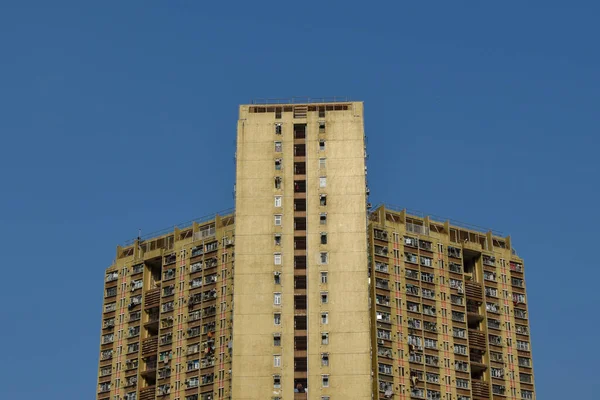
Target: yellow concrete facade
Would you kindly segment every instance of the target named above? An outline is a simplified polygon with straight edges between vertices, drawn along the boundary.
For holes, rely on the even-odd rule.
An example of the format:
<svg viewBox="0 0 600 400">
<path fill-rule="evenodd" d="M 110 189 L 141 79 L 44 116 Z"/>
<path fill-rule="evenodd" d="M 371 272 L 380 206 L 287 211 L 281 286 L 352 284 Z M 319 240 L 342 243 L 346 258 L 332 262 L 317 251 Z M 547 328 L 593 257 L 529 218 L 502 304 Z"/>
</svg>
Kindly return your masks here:
<svg viewBox="0 0 600 400">
<path fill-rule="evenodd" d="M 269 107 L 241 106 L 238 127 L 236 189 L 236 259 L 234 304 L 233 399 L 298 398 L 329 396 L 347 399 L 366 399 L 371 397 L 369 321 L 366 243 L 366 210 L 363 111 L 362 103 L 346 103 L 335 106 L 320 104 Z M 282 344 L 274 347 L 273 335 L 280 335 Z M 274 324 L 274 314 L 281 314 L 281 323 Z M 274 274 L 280 274 L 280 283 L 274 283 Z M 274 235 L 281 235 L 281 242 L 276 244 Z M 321 242 L 323 232 L 327 237 L 326 245 Z M 322 272 L 327 272 L 326 283 L 322 281 Z M 329 336 L 323 344 L 322 334 Z M 294 268 L 305 262 L 305 268 Z M 273 300 L 279 292 L 281 300 Z M 322 358 L 329 357 L 325 366 Z M 280 187 L 274 182 L 280 178 Z"/>
</svg>

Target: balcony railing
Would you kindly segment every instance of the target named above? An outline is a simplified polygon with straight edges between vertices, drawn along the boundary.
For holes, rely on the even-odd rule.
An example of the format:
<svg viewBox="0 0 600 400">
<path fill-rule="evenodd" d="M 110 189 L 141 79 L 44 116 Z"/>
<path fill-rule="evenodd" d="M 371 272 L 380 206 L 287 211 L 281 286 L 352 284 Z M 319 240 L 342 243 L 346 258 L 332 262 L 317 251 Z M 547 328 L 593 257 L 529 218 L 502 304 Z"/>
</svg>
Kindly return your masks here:
<svg viewBox="0 0 600 400">
<path fill-rule="evenodd" d="M 485 333 L 479 331 L 470 329 L 468 333 L 469 346 L 485 349 L 486 347 Z"/>
<path fill-rule="evenodd" d="M 146 309 L 154 307 L 158 307 L 160 302 L 160 288 L 158 288 L 147 291 L 145 296 L 144 307 Z"/>
<path fill-rule="evenodd" d="M 149 355 L 154 354 L 157 352 L 158 346 L 158 337 L 156 336 L 157 337 L 152 337 L 144 340 L 142 343 L 142 356 L 146 356 Z"/>
<path fill-rule="evenodd" d="M 139 400 L 154 400 L 155 398 L 156 390 L 156 386 L 150 386 L 140 389 L 140 393 Z"/>
<path fill-rule="evenodd" d="M 473 396 L 478 397 L 489 399 L 489 384 L 485 382 L 481 381 L 473 380 L 471 383 Z"/>
<path fill-rule="evenodd" d="M 483 299 L 482 292 L 482 285 L 479 284 L 474 282 L 467 281 L 465 282 L 466 296 L 480 301 L 484 300 Z"/>
</svg>

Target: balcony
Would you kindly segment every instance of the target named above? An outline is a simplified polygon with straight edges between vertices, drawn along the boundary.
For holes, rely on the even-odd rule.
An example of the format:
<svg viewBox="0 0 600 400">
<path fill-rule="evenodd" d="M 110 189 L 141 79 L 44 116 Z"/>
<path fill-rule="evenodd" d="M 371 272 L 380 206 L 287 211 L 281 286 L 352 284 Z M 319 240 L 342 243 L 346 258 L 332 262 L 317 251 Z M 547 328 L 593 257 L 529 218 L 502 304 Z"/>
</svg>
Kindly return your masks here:
<svg viewBox="0 0 600 400">
<path fill-rule="evenodd" d="M 483 294 L 482 285 L 474 282 L 466 281 L 465 284 L 465 288 L 466 296 L 478 301 L 483 301 Z"/>
<path fill-rule="evenodd" d="M 144 309 L 148 309 L 154 307 L 158 307 L 160 302 L 161 292 L 160 288 L 155 288 L 157 289 L 153 289 L 146 292 L 144 304 Z"/>
<path fill-rule="evenodd" d="M 156 386 L 150 386 L 140 389 L 140 393 L 139 400 L 154 400 L 155 398 L 156 390 Z"/>
<path fill-rule="evenodd" d="M 145 364 L 145 368 L 141 373 L 142 376 L 147 377 L 154 377 L 156 373 L 157 366 L 157 362 L 155 358 L 148 360 Z"/>
<path fill-rule="evenodd" d="M 478 397 L 482 398 L 489 399 L 490 394 L 489 391 L 489 384 L 485 382 L 481 381 L 474 380 L 471 382 L 472 388 L 472 392 L 474 397 Z"/>
<path fill-rule="evenodd" d="M 142 357 L 147 357 L 148 355 L 152 355 L 157 353 L 158 345 L 158 337 L 156 336 L 144 340 L 142 343 Z"/>
<path fill-rule="evenodd" d="M 473 350 L 472 350 L 469 355 L 471 371 L 473 373 L 481 373 L 487 369 L 487 365 L 484 361 L 483 356 L 481 351 Z"/>
<path fill-rule="evenodd" d="M 470 329 L 469 328 L 468 335 L 469 346 L 474 348 L 478 348 L 484 350 L 486 349 L 486 343 L 485 334 L 482 332 L 476 330 Z"/>
</svg>

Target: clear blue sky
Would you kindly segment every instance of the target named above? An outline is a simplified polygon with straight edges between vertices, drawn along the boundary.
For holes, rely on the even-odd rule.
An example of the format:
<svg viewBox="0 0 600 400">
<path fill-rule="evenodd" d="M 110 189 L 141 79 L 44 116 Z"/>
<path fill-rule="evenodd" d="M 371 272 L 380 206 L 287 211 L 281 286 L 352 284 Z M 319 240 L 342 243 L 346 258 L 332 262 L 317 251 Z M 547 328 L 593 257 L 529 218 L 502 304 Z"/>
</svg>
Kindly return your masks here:
<svg viewBox="0 0 600 400">
<path fill-rule="evenodd" d="M 233 206 L 236 106 L 256 97 L 321 96 L 345 95 L 365 102 L 369 157 L 369 176 L 373 203 L 387 202 L 492 228 L 511 234 L 519 254 L 525 258 L 538 400 L 598 398 L 600 386 L 596 371 L 598 328 L 597 314 L 599 199 L 599 6 L 596 2 L 461 2 L 334 2 L 218 2 L 173 0 L 112 2 L 4 1 L 0 6 L 0 237 L 5 284 L 0 294 L 2 399 L 93 399 L 96 385 L 104 269 L 113 261 L 116 245 L 137 235 L 138 228 L 148 232 Z M 571 327 L 556 323 L 566 317 Z"/>
</svg>

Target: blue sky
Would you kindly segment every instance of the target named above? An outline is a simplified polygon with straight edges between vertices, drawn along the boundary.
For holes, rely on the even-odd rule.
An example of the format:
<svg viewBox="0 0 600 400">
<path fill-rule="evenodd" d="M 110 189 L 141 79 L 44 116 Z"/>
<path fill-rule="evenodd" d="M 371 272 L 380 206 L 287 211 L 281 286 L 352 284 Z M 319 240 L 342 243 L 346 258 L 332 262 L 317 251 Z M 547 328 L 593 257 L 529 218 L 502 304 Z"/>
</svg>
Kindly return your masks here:
<svg viewBox="0 0 600 400">
<path fill-rule="evenodd" d="M 298 3 L 279 2 L 129 1 L 125 2 L 5 1 L 0 6 L 0 239 L 6 280 L 0 293 L 3 349 L 0 366 L 3 399 L 94 399 L 100 330 L 103 272 L 113 261 L 116 245 L 137 235 L 138 228 L 148 232 L 233 206 L 236 106 L 257 97 L 346 96 L 365 102 L 372 201 L 390 203 L 484 226 L 510 234 L 520 255 L 525 258 L 538 399 L 596 398 L 600 387 L 594 362 L 598 358 L 597 285 L 600 275 L 594 255 L 600 226 L 598 162 L 600 89 L 598 3 L 532 2 L 361 2 L 351 0 Z M 569 325 L 556 324 L 565 317 Z"/>
</svg>

